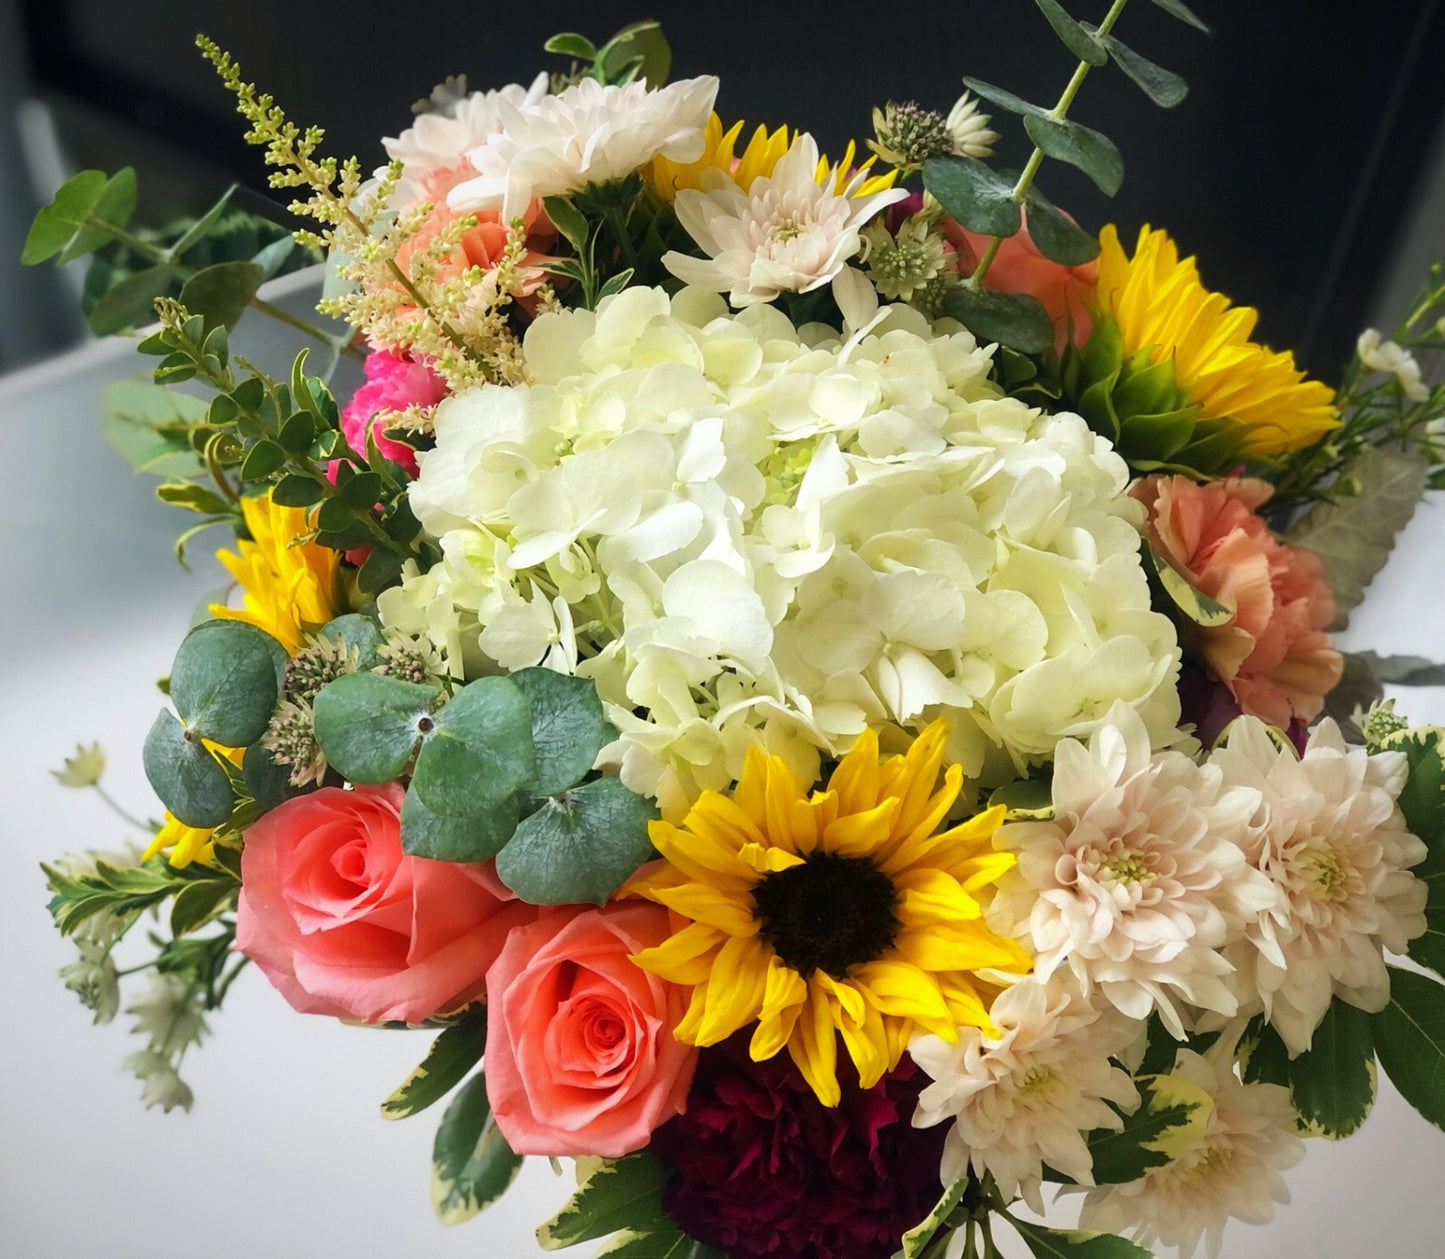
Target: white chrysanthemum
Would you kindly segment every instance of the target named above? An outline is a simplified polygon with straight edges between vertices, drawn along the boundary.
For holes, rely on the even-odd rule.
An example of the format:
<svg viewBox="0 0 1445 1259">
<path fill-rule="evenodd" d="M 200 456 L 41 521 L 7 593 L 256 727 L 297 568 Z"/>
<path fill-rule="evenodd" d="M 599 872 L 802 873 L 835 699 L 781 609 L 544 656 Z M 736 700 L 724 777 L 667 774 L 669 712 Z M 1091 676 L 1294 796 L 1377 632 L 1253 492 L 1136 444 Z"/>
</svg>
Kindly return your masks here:
<svg viewBox="0 0 1445 1259">
<path fill-rule="evenodd" d="M 1075 415 L 1048 416 L 1000 393 L 989 380 L 990 354 L 955 323 L 936 330 L 915 310 L 894 306 L 870 332 L 842 346 L 818 325 L 801 334 L 779 310 L 759 305 L 732 317 L 720 296 L 633 287 L 589 310 L 545 314 L 530 327 L 524 345 L 532 385 L 465 392 L 443 401 L 409 501 L 444 559 L 378 599 L 384 624 L 429 633 L 456 673 L 540 661 L 593 678 L 620 737 L 608 754 L 630 788 L 658 799 L 666 817 L 680 816 L 702 788 L 724 789 L 739 776 L 748 747 L 761 744 L 812 782 L 822 755 L 841 755 L 865 726 L 914 731 L 939 714 L 952 721 L 950 755 L 971 778 L 1003 783 L 1068 735 L 1086 737 L 1116 698 L 1138 709 L 1156 746 L 1176 738 L 1178 649 L 1169 619 L 1151 612 L 1125 463 Z M 1033 682 L 1065 660 L 1069 680 Z"/>
<path fill-rule="evenodd" d="M 455 183 L 461 172 L 474 172 L 466 155 L 502 128 L 499 101 L 520 111 L 536 105 L 548 95 L 549 76 L 543 71 L 527 88 L 515 83 L 496 90 L 473 92 L 456 102 L 453 109 L 424 112 L 399 137 L 382 139 L 389 158 L 404 163 L 393 204 L 406 205 L 425 199 L 438 198 L 437 177 L 448 186 Z"/>
<path fill-rule="evenodd" d="M 727 291 L 734 306 L 742 307 L 774 301 L 782 292 L 808 292 L 831 282 L 862 249 L 861 227 L 880 210 L 908 196 L 905 188 L 886 189 L 869 195 L 857 195 L 869 173 L 861 170 L 837 193 L 838 170 L 818 181 L 819 151 L 811 134 L 799 135 L 769 176 L 759 177 L 745 190 L 722 172 L 703 172 L 703 189 L 680 189 L 673 204 L 680 223 L 708 256 L 703 260 L 671 250 L 662 259 L 668 270 L 687 284 L 715 291 Z"/>
<path fill-rule="evenodd" d="M 1229 782 L 1259 792 L 1263 803 L 1244 846 L 1247 858 L 1277 888 L 1276 906 L 1248 929 L 1249 945 L 1230 952 L 1240 967 L 1242 994 L 1259 997 L 1266 1015 L 1292 1053 L 1305 1052 L 1334 995 L 1372 1013 L 1385 1007 L 1389 997 L 1389 976 L 1381 950 L 1403 953 L 1409 940 L 1425 929 L 1426 885 L 1408 871 L 1428 854 L 1424 843 L 1409 832 L 1395 803 L 1408 773 L 1403 753 L 1347 748 L 1334 722 L 1326 720 L 1312 732 L 1303 757 L 1275 743 L 1262 722 L 1248 717 L 1233 724 L 1226 744 L 1210 757 Z"/>
<path fill-rule="evenodd" d="M 1288 1203 L 1289 1192 L 1280 1173 L 1301 1160 L 1305 1149 L 1295 1130 L 1295 1117 L 1287 1088 L 1270 1084 L 1242 1084 L 1235 1074 L 1232 1061 L 1218 1046 L 1205 1056 L 1181 1049 L 1173 1073 L 1208 1091 L 1215 1106 L 1195 1147 L 1129 1184 L 1092 1188 L 1086 1195 L 1079 1224 L 1085 1229 L 1129 1234 L 1144 1247 L 1160 1243 L 1178 1248 L 1181 1259 L 1190 1259 L 1203 1239 L 1211 1259 L 1219 1256 L 1224 1226 L 1231 1217 L 1259 1225 L 1272 1219 L 1275 1203 Z"/>
<path fill-rule="evenodd" d="M 994 145 L 1001 137 L 988 126 L 992 116 L 980 113 L 978 101 L 966 91 L 953 106 L 947 118 L 946 125 L 952 144 L 952 150 L 956 155 L 984 159 L 992 155 Z"/>
<path fill-rule="evenodd" d="M 1174 1036 L 1183 1038 L 1184 1024 L 1177 1000 L 1227 1016 L 1237 1012 L 1237 994 L 1226 981 L 1232 969 L 1219 951 L 1274 905 L 1275 893 L 1267 880 L 1247 864 L 1242 846 L 1260 799 L 1257 790 L 1225 783 L 1222 771 L 1170 750 L 1151 756 L 1149 735 L 1135 710 L 1117 702 L 1086 746 L 1070 738 L 1057 746 L 1052 787 L 1055 815 L 1052 821 L 1008 824 L 999 829 L 994 842 L 1017 853 L 1018 866 L 1002 880 L 990 914 L 996 928 L 1021 939 L 1035 955 L 1036 973 L 1045 978 L 1067 965 L 1088 994 L 1097 990 L 1126 1016 L 1140 1021 L 1156 1008 Z"/>
<path fill-rule="evenodd" d="M 991 1173 L 1007 1199 L 1019 1193 L 1037 1213 L 1044 1212 L 1040 1191 L 1044 1163 L 1085 1185 L 1092 1185 L 1092 1158 L 1084 1134 L 1098 1128 L 1122 1129 L 1123 1121 L 1107 1101 L 1131 1110 L 1140 1102 L 1129 1075 L 1109 1061 L 1133 1039 L 1138 1028 L 1111 1011 L 1101 1014 L 1084 998 L 1070 976 L 1061 973 L 1047 982 L 1028 976 L 996 997 L 989 1012 L 1001 1035 L 992 1037 L 973 1027 L 960 1028 L 957 1044 L 929 1034 L 912 1040 L 909 1055 L 933 1081 L 922 1091 L 913 1123 L 920 1128 L 952 1120 L 940 1167 L 943 1184 L 953 1183 L 971 1171 L 978 1177 Z"/>
<path fill-rule="evenodd" d="M 642 81 L 609 87 L 587 78 L 558 94 L 521 107 L 504 100 L 497 103 L 500 126 L 467 156 L 479 176 L 453 188 L 447 202 L 453 210 L 497 209 L 506 221 L 523 214 L 532 198 L 567 194 L 626 176 L 659 155 L 678 162 L 693 162 L 704 152 L 704 131 L 720 84 L 715 76 L 702 76 L 650 91 Z"/>
<path fill-rule="evenodd" d="M 1357 353 L 1363 366 L 1375 373 L 1394 374 L 1406 398 L 1416 402 L 1427 401 L 1431 390 L 1423 383 L 1420 365 L 1413 354 L 1392 340 L 1385 340 L 1379 331 L 1372 328 L 1362 332 L 1357 339 Z"/>
</svg>

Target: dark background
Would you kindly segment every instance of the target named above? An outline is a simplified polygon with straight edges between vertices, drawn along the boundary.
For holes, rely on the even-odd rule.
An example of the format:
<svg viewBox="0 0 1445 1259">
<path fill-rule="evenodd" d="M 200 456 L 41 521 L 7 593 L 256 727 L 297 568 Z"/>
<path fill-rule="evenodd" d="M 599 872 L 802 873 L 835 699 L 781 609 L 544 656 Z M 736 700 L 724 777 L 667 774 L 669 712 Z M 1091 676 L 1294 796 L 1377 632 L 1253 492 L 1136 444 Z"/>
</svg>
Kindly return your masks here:
<svg viewBox="0 0 1445 1259">
<path fill-rule="evenodd" d="M 1259 334 L 1329 379 L 1349 352 L 1421 180 L 1435 161 L 1445 96 L 1445 15 L 1438 0 L 1377 0 L 1373 5 L 1317 0 L 1191 0 L 1213 37 L 1178 23 L 1146 0 L 1133 0 L 1114 31 L 1125 43 L 1189 79 L 1192 93 L 1172 112 L 1156 108 L 1112 66 L 1091 73 L 1070 116 L 1105 131 L 1121 146 L 1127 168 L 1123 189 L 1111 203 L 1074 170 L 1047 162 L 1039 186 L 1090 229 L 1115 220 L 1127 240 L 1144 220 L 1167 228 L 1199 262 L 1206 283 L 1262 310 Z M 234 53 L 248 77 L 272 93 L 296 121 L 326 126 L 330 151 L 381 161 L 379 137 L 407 126 L 410 104 L 448 73 L 466 72 L 471 88 L 495 86 L 565 64 L 540 50 L 546 36 L 568 28 L 600 40 L 648 11 L 634 4 L 556 2 L 518 5 L 255 0 L 223 5 L 137 0 L 10 0 L 18 6 L 30 89 L 53 106 L 72 165 L 140 168 L 143 219 L 197 210 L 235 178 L 273 202 L 257 152 L 241 143 L 242 121 L 191 41 L 200 28 Z M 1072 70 L 1072 60 L 1029 0 L 955 0 L 947 5 L 900 0 L 868 5 L 739 3 L 652 4 L 675 50 L 673 78 L 712 72 L 721 77 L 720 115 L 812 130 L 830 154 L 871 133 L 870 107 L 887 99 L 911 99 L 947 111 L 969 73 L 1051 106 Z M 995 116 L 1001 163 L 1020 164 L 1028 150 L 1016 118 Z M 1107 0 L 1066 0 L 1080 19 L 1099 21 Z"/>
</svg>

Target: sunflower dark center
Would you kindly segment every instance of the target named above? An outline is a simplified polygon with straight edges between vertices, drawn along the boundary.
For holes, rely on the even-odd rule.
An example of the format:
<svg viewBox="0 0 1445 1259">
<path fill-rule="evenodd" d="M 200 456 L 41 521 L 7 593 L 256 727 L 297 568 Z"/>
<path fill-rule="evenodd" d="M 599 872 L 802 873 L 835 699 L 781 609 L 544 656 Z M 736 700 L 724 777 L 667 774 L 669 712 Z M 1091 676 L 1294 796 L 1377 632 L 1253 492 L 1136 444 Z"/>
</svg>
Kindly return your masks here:
<svg viewBox="0 0 1445 1259">
<path fill-rule="evenodd" d="M 787 966 L 806 978 L 819 969 L 839 979 L 853 966 L 877 959 L 893 943 L 900 925 L 895 912 L 896 892 L 891 879 L 869 858 L 819 853 L 796 866 L 767 875 L 753 889 L 754 914 L 760 925 L 760 934 Z"/>
</svg>

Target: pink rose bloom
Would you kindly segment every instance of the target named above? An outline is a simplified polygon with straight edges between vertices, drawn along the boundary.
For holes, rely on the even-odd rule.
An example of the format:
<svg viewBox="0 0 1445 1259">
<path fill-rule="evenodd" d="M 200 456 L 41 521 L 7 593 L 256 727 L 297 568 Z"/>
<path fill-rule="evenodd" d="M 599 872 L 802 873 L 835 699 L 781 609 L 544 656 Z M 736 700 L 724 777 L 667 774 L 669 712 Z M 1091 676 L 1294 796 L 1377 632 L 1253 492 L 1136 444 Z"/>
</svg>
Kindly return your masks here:
<svg viewBox="0 0 1445 1259">
<path fill-rule="evenodd" d="M 696 1061 L 697 1048 L 677 1042 L 672 1032 L 687 1009 L 688 991 L 640 970 L 628 956 L 664 942 L 672 932 L 669 911 L 657 905 L 628 903 L 551 914 L 513 933 L 487 976 L 489 1020 L 485 1058 L 488 1092 L 497 1125 L 514 1151 L 524 1154 L 620 1156 L 644 1147 L 657 1126 L 683 1112 Z"/>
<path fill-rule="evenodd" d="M 1325 696 L 1340 679 L 1343 661 L 1323 629 L 1334 619 L 1335 607 L 1318 555 L 1280 543 L 1256 512 L 1274 491 L 1266 482 L 1251 478 L 1233 478 L 1201 485 L 1184 476 L 1150 477 L 1137 482 L 1130 492 L 1150 509 L 1147 535 L 1161 555 L 1198 590 L 1233 611 L 1231 622 L 1212 628 L 1186 624 L 1182 643 L 1230 692 L 1243 714 L 1256 716 L 1281 729 L 1310 721 L 1320 713 Z"/>
<path fill-rule="evenodd" d="M 360 456 L 365 457 L 367 424 L 374 423 L 377 446 L 383 456 L 399 464 L 414 478 L 419 473 L 416 452 L 412 447 L 382 436 L 385 422 L 382 418 L 372 419 L 380 412 L 399 412 L 410 406 L 430 407 L 444 399 L 449 391 L 445 381 L 425 363 L 388 349 L 382 349 L 368 354 L 364 366 L 367 381 L 355 393 L 341 415 L 341 426 L 347 441 Z"/>
<path fill-rule="evenodd" d="M 1060 351 L 1070 338 L 1070 325 L 1074 345 L 1082 345 L 1090 334 L 1091 322 L 1086 303 L 1093 299 L 1097 281 L 1097 261 L 1071 267 L 1049 260 L 1034 245 L 1028 230 L 1025 210 L 1023 228 L 1014 236 L 1004 239 L 987 273 L 986 287 L 997 291 L 1030 294 L 1043 305 L 1056 327 L 1055 349 Z M 941 225 L 946 239 L 958 255 L 959 271 L 971 276 L 991 238 L 968 230 L 952 219 L 945 218 Z"/>
<path fill-rule="evenodd" d="M 249 956 L 296 1010 L 374 1022 L 397 1020 L 416 1022 L 460 1007 L 484 995 L 486 974 L 513 928 L 535 921 L 537 910 L 519 901 L 497 880 L 491 863 L 463 864 L 406 856 L 401 849 L 399 813 L 405 789 L 398 783 L 345 789 L 330 787 L 294 798 L 273 809 L 245 832 L 237 921 L 237 948 Z"/>
</svg>

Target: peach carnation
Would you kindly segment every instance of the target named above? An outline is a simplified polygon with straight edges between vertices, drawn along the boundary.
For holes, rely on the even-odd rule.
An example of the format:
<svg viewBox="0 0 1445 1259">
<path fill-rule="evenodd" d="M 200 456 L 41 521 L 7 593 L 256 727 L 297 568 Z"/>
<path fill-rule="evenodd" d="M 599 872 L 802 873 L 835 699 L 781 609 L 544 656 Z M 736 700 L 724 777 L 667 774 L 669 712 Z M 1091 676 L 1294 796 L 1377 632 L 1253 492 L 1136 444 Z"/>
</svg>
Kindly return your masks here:
<svg viewBox="0 0 1445 1259">
<path fill-rule="evenodd" d="M 1195 588 L 1234 613 L 1229 623 L 1214 627 L 1185 625 L 1182 638 L 1186 652 L 1200 659 L 1229 690 L 1241 711 L 1285 730 L 1294 722 L 1308 723 L 1322 711 L 1324 697 L 1341 678 L 1342 659 L 1323 630 L 1335 616 L 1335 606 L 1318 557 L 1309 551 L 1280 543 L 1257 513 L 1273 492 L 1270 485 L 1254 478 L 1233 478 L 1201 485 L 1181 476 L 1141 479 L 1130 492 L 1149 508 L 1146 536 L 1159 552 Z"/>
</svg>

